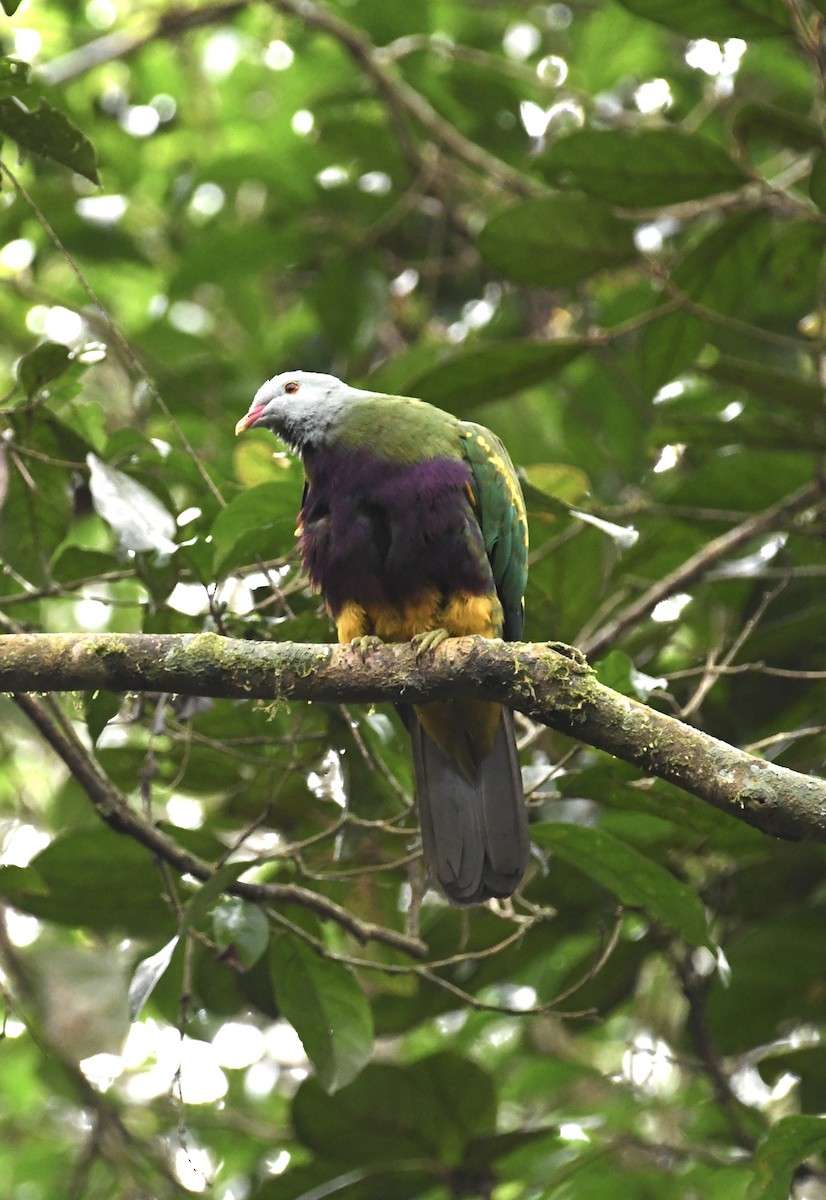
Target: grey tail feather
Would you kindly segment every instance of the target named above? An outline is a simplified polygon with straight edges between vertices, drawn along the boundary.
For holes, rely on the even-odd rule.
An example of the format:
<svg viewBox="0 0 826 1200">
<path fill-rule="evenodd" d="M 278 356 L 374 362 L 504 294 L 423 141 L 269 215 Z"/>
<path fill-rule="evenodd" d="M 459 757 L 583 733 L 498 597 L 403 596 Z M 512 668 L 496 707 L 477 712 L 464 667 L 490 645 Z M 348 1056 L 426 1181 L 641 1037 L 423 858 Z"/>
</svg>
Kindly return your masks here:
<svg viewBox="0 0 826 1200">
<path fill-rule="evenodd" d="M 425 734 L 412 710 L 405 714 L 411 734 L 417 796 L 425 862 L 450 901 L 457 905 L 477 904 L 493 897 L 509 897 L 520 883 L 527 864 L 529 849 L 527 817 L 511 712 L 505 708 L 491 754 L 479 763 L 477 780 L 472 784 L 458 766 Z"/>
</svg>

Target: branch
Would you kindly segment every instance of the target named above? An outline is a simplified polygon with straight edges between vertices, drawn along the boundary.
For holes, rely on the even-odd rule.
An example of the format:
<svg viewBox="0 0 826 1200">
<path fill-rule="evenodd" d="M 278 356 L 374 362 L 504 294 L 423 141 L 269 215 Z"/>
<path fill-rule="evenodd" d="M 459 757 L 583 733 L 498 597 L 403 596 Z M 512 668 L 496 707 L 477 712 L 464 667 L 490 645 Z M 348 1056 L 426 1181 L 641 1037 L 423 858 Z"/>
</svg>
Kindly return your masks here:
<svg viewBox="0 0 826 1200">
<path fill-rule="evenodd" d="M 248 7 L 247 0 L 229 0 L 229 3 L 219 3 L 192 9 L 173 7 L 160 15 L 153 27 L 135 31 L 120 30 L 101 36 L 39 68 L 38 76 L 51 86 L 62 85 L 105 63 L 131 57 L 153 41 L 160 39 L 176 40 L 192 30 L 230 21 Z"/>
<path fill-rule="evenodd" d="M 292 699 L 340 703 L 386 701 L 416 703 L 448 698 L 476 697 L 503 703 L 548 726 L 612 754 L 699 797 L 706 802 L 774 837 L 826 841 L 826 783 L 756 757 L 601 685 L 578 651 L 555 644 L 507 644 L 479 638 L 450 639 L 428 655 L 419 656 L 409 643 L 381 646 L 364 656 L 351 646 L 252 643 L 206 633 L 197 635 L 152 635 L 10 634 L 0 637 L 0 690 L 15 692 L 81 690 L 152 691 L 231 698 Z M 204 879 L 205 864 L 178 865 Z M 167 840 L 153 828 L 153 850 Z M 137 821 L 129 809 L 120 819 Z M 19 704 L 35 704 L 31 698 L 18 697 Z"/>
<path fill-rule="evenodd" d="M 602 653 L 627 630 L 651 613 L 658 603 L 703 578 L 718 562 L 755 538 L 777 527 L 793 515 L 804 510 L 822 499 L 822 485 L 817 481 L 805 485 L 768 508 L 745 519 L 741 523 L 710 541 L 667 576 L 654 584 L 583 643 L 583 650 L 592 658 Z"/>
<path fill-rule="evenodd" d="M 548 192 L 546 187 L 482 148 L 440 115 L 423 96 L 396 73 L 389 64 L 390 55 L 384 54 L 361 31 L 321 5 L 308 0 L 270 0 L 271 6 L 283 13 L 297 17 L 306 27 L 326 33 L 336 39 L 376 85 L 393 112 L 413 118 L 439 146 L 505 189 L 527 198 Z"/>
<path fill-rule="evenodd" d="M 79 739 L 68 721 L 58 723 L 39 700 L 30 695 L 16 694 L 13 699 L 59 756 L 86 792 L 102 820 L 117 832 L 126 834 L 145 846 L 162 861 L 170 864 L 181 874 L 189 874 L 202 881 L 211 879 L 216 870 L 211 863 L 183 849 L 174 839 L 140 816 L 130 805 L 127 798 L 106 775 Z M 258 904 L 276 904 L 293 903 L 315 912 L 322 919 L 335 921 L 361 944 L 378 941 L 415 958 L 425 958 L 426 948 L 419 940 L 380 926 L 361 921 L 345 908 L 317 893 L 294 884 L 262 884 L 239 881 L 227 886 L 225 890 Z M 16 635 L 0 639 L 0 644 L 19 640 Z M 140 635 L 134 640 L 145 641 Z"/>
</svg>

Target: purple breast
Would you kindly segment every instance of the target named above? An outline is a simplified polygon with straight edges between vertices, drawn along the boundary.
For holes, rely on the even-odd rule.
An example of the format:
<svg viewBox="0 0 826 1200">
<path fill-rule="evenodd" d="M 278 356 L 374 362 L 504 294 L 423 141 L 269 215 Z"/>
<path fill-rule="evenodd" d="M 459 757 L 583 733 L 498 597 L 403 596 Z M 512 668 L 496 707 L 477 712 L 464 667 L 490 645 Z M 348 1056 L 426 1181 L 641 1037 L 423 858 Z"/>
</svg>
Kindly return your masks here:
<svg viewBox="0 0 826 1200">
<path fill-rule="evenodd" d="M 481 595 L 495 591 L 481 533 L 466 491 L 471 481 L 470 468 L 460 459 L 434 458 L 407 465 L 379 458 L 366 449 L 315 451 L 304 458 L 310 483 L 301 513 L 301 550 L 304 566 L 335 616 L 347 600 L 364 605 L 398 605 L 434 589 L 447 597 L 459 590 Z"/>
</svg>

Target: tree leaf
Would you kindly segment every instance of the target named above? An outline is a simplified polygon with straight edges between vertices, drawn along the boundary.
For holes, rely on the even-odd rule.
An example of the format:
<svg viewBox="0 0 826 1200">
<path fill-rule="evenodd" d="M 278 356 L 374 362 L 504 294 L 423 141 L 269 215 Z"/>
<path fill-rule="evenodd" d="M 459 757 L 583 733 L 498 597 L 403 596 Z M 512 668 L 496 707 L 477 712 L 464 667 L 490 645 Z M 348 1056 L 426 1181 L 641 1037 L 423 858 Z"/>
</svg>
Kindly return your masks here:
<svg viewBox="0 0 826 1200">
<path fill-rule="evenodd" d="M 588 342 L 571 340 L 542 345 L 527 343 L 503 343 L 482 346 L 450 357 L 415 379 L 410 385 L 410 394 L 442 407 L 465 414 L 475 406 L 505 397 L 554 377 L 589 348 Z"/>
<path fill-rule="evenodd" d="M 778 106 L 757 101 L 749 101 L 739 107 L 732 120 L 732 133 L 739 143 L 752 138 L 759 144 L 764 145 L 768 142 L 800 151 L 806 151 L 823 146 L 823 133 L 819 124 L 808 117 Z"/>
<path fill-rule="evenodd" d="M 33 867 L 23 867 L 10 864 L 0 866 L 0 895 L 11 904 L 17 907 L 25 907 L 25 900 L 29 897 L 48 896 L 48 888 L 39 873 Z"/>
<path fill-rule="evenodd" d="M 86 724 L 93 745 L 97 743 L 99 736 L 107 724 L 120 710 L 122 698 L 119 694 L 107 691 L 102 691 L 94 693 L 85 693 L 83 702 Z"/>
<path fill-rule="evenodd" d="M 690 250 L 671 275 L 675 289 L 696 303 L 723 314 L 735 311 L 742 302 L 743 292 L 751 286 L 763 267 L 770 248 L 771 226 L 761 213 L 736 215 L 721 223 Z M 653 392 L 691 365 L 704 345 L 709 331 L 709 319 L 687 308 L 667 314 L 650 324 L 643 332 L 640 348 L 643 378 L 648 388 Z"/>
<path fill-rule="evenodd" d="M 614 893 L 623 904 L 644 909 L 651 917 L 678 932 L 690 943 L 697 946 L 712 947 L 702 903 L 696 892 L 675 878 L 669 871 L 640 852 L 602 829 L 559 822 L 532 826 L 531 834 L 534 839 Z"/>
<path fill-rule="evenodd" d="M 321 957 L 299 938 L 286 934 L 273 940 L 270 953 L 271 976 L 279 1009 L 296 1031 L 315 1069 L 321 1086 L 329 1093 L 334 1093 L 354 1079 L 369 1059 L 373 1046 L 373 1027 L 371 1010 L 363 991 L 352 973 L 346 966 Z"/>
<path fill-rule="evenodd" d="M 291 1167 L 280 1176 L 269 1178 L 251 1193 L 251 1200 L 322 1200 L 329 1197 L 339 1200 L 393 1200 L 418 1200 L 432 1194 L 433 1175 L 403 1160 L 382 1170 L 351 1169 L 343 1172 L 323 1158 L 311 1163 Z"/>
<path fill-rule="evenodd" d="M 28 108 L 16 96 L 0 100 L 0 134 L 5 134 L 22 147 L 65 166 L 95 183 L 99 183 L 94 148 L 84 134 L 62 113 L 43 100 L 33 109 Z"/>
<path fill-rule="evenodd" d="M 151 994 L 171 963 L 176 948 L 180 939 L 180 934 L 176 934 L 157 952 L 139 962 L 130 981 L 128 992 L 128 1003 L 131 1020 L 136 1020 Z"/>
<path fill-rule="evenodd" d="M 821 151 L 815 158 L 812 165 L 809 183 L 810 196 L 820 210 L 826 212 L 826 151 Z"/>
<path fill-rule="evenodd" d="M 294 530 L 301 497 L 300 485 L 292 472 L 285 472 L 278 480 L 248 488 L 233 499 L 229 505 L 219 513 L 212 527 L 213 569 L 216 575 L 227 574 L 232 567 L 262 559 L 277 557 L 290 551 L 294 545 Z"/>
<path fill-rule="evenodd" d="M 245 861 L 236 861 L 222 866 L 205 882 L 197 888 L 185 908 L 178 933 L 158 951 L 140 962 L 135 969 L 129 988 L 129 1007 L 134 1021 L 141 1010 L 170 965 L 177 945 L 188 929 L 203 917 L 215 898 L 219 896 L 227 886 L 236 881 L 251 865 Z M 266 928 L 266 918 L 260 913 L 261 918 Z"/>
<path fill-rule="evenodd" d="M 812 417 L 822 410 L 825 389 L 813 380 L 805 379 L 762 362 L 721 354 L 710 363 L 703 363 L 698 368 L 701 373 L 722 383 L 732 384 L 741 387 L 779 407 L 788 405 Z"/>
<path fill-rule="evenodd" d="M 403 1067 L 384 1063 L 369 1065 L 355 1081 L 334 1096 L 325 1095 L 316 1079 L 310 1078 L 300 1088 L 293 1103 L 293 1120 L 298 1137 L 311 1148 L 343 1163 L 395 1163 L 400 1160 L 425 1158 L 452 1165 L 461 1162 L 466 1148 L 476 1136 L 494 1133 L 496 1110 L 495 1094 L 490 1076 L 476 1064 L 454 1052 L 442 1052 Z"/>
<path fill-rule="evenodd" d="M 29 400 L 33 399 L 40 391 L 44 385 L 64 373 L 73 362 L 68 348 L 64 345 L 52 342 L 44 342 L 20 359 L 17 365 L 17 377 Z"/>
<path fill-rule="evenodd" d="M 105 828 L 91 828 L 62 834 L 35 857 L 31 864 L 48 890 L 47 896 L 33 895 L 16 905 L 24 911 L 62 925 L 77 926 L 103 932 L 116 930 L 144 938 L 167 933 L 175 921 L 162 895 L 161 877 L 152 862 L 150 852 L 134 841 Z"/>
<path fill-rule="evenodd" d="M 684 134 L 674 129 L 652 129 L 635 131 L 583 129 L 558 140 L 539 163 L 549 181 L 580 190 L 597 199 L 620 206 L 649 208 L 703 197 L 735 189 L 747 181 L 747 177 L 720 145 L 698 135 Z"/>
<path fill-rule="evenodd" d="M 561 195 L 543 199 L 528 200 L 513 206 L 489 221 L 478 237 L 478 248 L 483 257 L 506 277 L 522 283 L 552 287 L 562 287 L 576 283 L 601 270 L 628 262 L 636 256 L 631 226 L 618 218 L 606 207 L 586 197 L 571 195 Z"/>
<path fill-rule="evenodd" d="M 754 1178 L 748 1190 L 746 1200 L 788 1200 L 793 1173 L 807 1158 L 826 1149 L 826 1117 L 794 1115 L 781 1118 L 770 1130 L 757 1148 L 754 1162 Z"/>
<path fill-rule="evenodd" d="M 267 918 L 258 906 L 238 897 L 227 897 L 213 909 L 212 921 L 215 940 L 222 952 L 230 952 L 235 960 L 248 970 L 266 951 L 269 938 L 269 924 Z"/>
<path fill-rule="evenodd" d="M 170 556 L 178 549 L 173 539 L 177 531 L 175 519 L 151 491 L 130 476 L 104 462 L 91 452 L 86 460 L 90 470 L 90 489 L 96 511 L 114 530 L 122 547 L 131 552 L 155 551 L 162 557 Z"/>
<path fill-rule="evenodd" d="M 706 38 L 721 41 L 734 37 L 752 39 L 790 34 L 791 26 L 787 11 L 781 0 L 684 0 L 678 5 L 658 0 L 619 0 L 623 7 L 634 14 L 651 20 L 693 38 Z"/>
</svg>

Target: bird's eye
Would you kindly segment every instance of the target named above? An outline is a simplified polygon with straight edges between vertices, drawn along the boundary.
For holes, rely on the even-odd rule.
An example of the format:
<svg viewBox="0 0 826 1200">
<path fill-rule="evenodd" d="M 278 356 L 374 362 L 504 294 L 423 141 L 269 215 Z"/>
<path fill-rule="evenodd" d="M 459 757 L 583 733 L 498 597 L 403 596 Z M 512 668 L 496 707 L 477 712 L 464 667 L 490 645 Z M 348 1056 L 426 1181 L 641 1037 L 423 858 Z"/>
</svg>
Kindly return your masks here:
<svg viewBox="0 0 826 1200">
<path fill-rule="evenodd" d="M 300 384 L 296 381 L 290 381 L 284 385 L 284 392 L 289 394 L 293 394 L 299 392 Z"/>
</svg>

